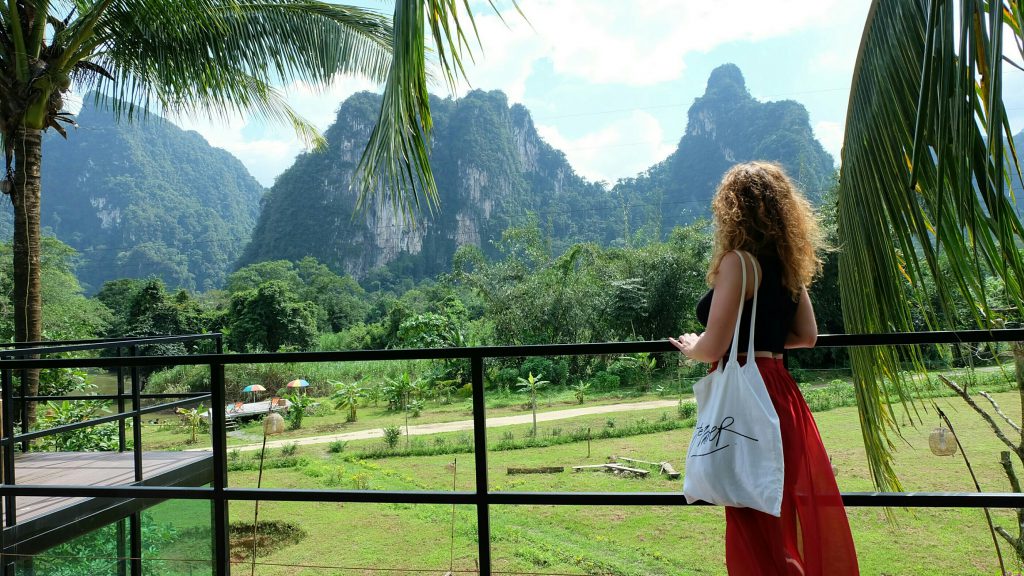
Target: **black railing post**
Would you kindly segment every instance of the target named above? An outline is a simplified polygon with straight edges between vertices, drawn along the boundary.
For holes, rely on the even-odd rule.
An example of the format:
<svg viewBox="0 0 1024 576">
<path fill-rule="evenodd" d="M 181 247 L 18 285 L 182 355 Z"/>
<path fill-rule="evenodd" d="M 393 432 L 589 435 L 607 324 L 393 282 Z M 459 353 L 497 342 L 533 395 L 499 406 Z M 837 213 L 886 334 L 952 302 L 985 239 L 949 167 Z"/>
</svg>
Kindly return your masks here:
<svg viewBox="0 0 1024 576">
<path fill-rule="evenodd" d="M 125 410 L 124 388 L 125 380 L 123 366 L 118 366 L 117 371 L 117 402 L 119 414 L 124 414 Z M 118 421 L 119 437 L 119 452 L 124 452 L 126 449 L 126 434 L 125 421 L 122 419 Z M 117 347 L 117 355 L 119 358 L 123 356 L 123 348 Z"/>
<path fill-rule="evenodd" d="M 142 522 L 141 513 L 135 511 L 129 518 L 129 535 L 131 576 L 142 576 Z"/>
<path fill-rule="evenodd" d="M 476 494 L 479 570 L 481 575 L 490 576 L 491 572 L 490 523 L 489 515 L 486 425 L 484 394 L 484 368 L 483 357 L 475 354 L 471 359 L 471 363 L 474 433 L 474 451 L 476 482 Z"/>
<path fill-rule="evenodd" d="M 28 395 L 27 390 L 27 378 L 28 370 L 22 370 L 19 389 L 20 401 L 21 427 L 22 434 L 26 434 L 30 431 L 28 419 L 29 412 L 28 403 L 25 399 Z M 28 440 L 21 443 L 21 451 L 24 453 L 28 452 L 29 446 Z"/>
<path fill-rule="evenodd" d="M 229 576 L 231 567 L 230 560 L 228 502 L 225 492 L 228 484 L 226 456 L 225 379 L 224 364 L 211 364 L 211 404 L 210 413 L 213 468 L 213 495 L 212 504 L 214 508 L 214 541 L 213 546 L 215 564 L 214 568 L 216 576 Z M 218 354 L 222 351 L 218 341 Z"/>
<path fill-rule="evenodd" d="M 135 482 L 141 482 L 143 479 L 142 437 L 141 422 L 141 389 L 139 370 L 138 366 L 132 366 L 130 372 L 130 377 L 132 401 L 133 446 Z M 138 355 L 138 348 L 134 345 L 130 347 L 130 356 L 134 357 Z"/>
<path fill-rule="evenodd" d="M 14 413 L 12 384 L 14 383 L 10 369 L 0 369 L 0 380 L 2 404 L 2 452 L 3 484 L 15 484 L 14 463 L 14 450 L 15 444 L 13 440 L 14 432 L 13 419 Z M 16 496 L 8 494 L 4 496 L 5 521 L 0 527 L 0 534 L 7 527 L 13 526 L 16 522 Z M 0 537 L 0 575 L 5 576 L 14 576 L 16 571 L 14 560 L 1 556 L 9 549 L 5 538 Z"/>
<path fill-rule="evenodd" d="M 138 366 L 132 366 L 130 372 L 131 393 L 132 397 L 133 452 L 135 483 L 142 483 L 144 476 L 141 407 L 141 382 Z M 129 525 L 130 534 L 129 538 L 131 563 L 131 576 L 142 576 L 142 521 L 141 514 L 137 512 L 131 515 Z M 130 349 L 130 356 L 134 357 L 138 355 L 138 348 L 134 344 Z M 121 419 L 122 427 L 125 420 Z"/>
<path fill-rule="evenodd" d="M 125 541 L 126 537 L 125 521 L 123 518 L 117 521 L 117 556 L 118 576 L 127 576 L 127 561 L 125 557 L 126 551 Z"/>
<path fill-rule="evenodd" d="M 15 484 L 14 448 L 15 450 L 13 421 L 14 411 L 13 406 L 12 375 L 10 370 L 3 368 L 0 372 L 0 386 L 2 386 L 2 407 L 3 411 L 2 420 L 3 450 L 3 484 Z M 5 519 L 4 525 L 10 527 L 16 523 L 16 497 L 10 494 L 4 495 Z"/>
</svg>

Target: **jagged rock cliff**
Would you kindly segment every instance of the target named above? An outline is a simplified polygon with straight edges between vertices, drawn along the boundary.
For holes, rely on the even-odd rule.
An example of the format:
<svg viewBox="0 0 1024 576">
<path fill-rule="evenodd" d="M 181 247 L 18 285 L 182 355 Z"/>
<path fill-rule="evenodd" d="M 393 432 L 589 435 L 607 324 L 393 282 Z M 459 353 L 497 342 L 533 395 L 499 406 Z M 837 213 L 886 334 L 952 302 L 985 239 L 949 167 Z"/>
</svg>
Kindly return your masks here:
<svg viewBox="0 0 1024 576">
<path fill-rule="evenodd" d="M 813 199 L 828 184 L 834 162 L 813 137 L 805 108 L 793 101 L 760 103 L 749 95 L 739 69 L 729 64 L 713 71 L 705 94 L 690 108 L 688 128 L 675 153 L 637 178 L 623 180 L 610 192 L 577 176 L 562 154 L 539 138 L 528 111 L 520 105 L 509 106 L 504 93 L 475 91 L 458 100 L 431 100 L 435 126 L 430 157 L 441 200 L 441 213 L 421 216 L 416 227 L 405 225 L 386 207 L 377 205 L 353 217 L 356 193 L 349 185 L 377 115 L 381 96 L 368 93 L 356 94 L 341 105 L 335 123 L 327 130 L 328 151 L 303 155 L 280 177 L 266 197 L 253 238 L 238 265 L 273 259 L 297 260 L 312 255 L 338 272 L 365 278 L 370 271 L 387 265 L 391 277 L 420 277 L 446 271 L 457 247 L 470 243 L 490 253 L 506 227 L 524 222 L 528 214 L 534 214 L 554 253 L 573 242 L 619 243 L 643 226 L 662 234 L 705 213 L 721 173 L 736 162 L 754 159 L 779 160 Z"/>
<path fill-rule="evenodd" d="M 623 180 L 615 192 L 634 198 L 642 198 L 661 207 L 664 229 L 709 213 L 710 201 L 723 173 L 735 163 L 756 160 L 778 161 L 810 199 L 817 200 L 829 184 L 835 162 L 814 137 L 806 109 L 796 101 L 761 102 L 753 98 L 747 90 L 742 73 L 734 64 L 717 67 L 710 75 L 704 95 L 696 99 L 689 111 L 686 131 L 674 153 L 639 178 Z"/>
<path fill-rule="evenodd" d="M 601 193 L 600 188 L 579 178 L 562 156 L 539 138 L 528 112 L 521 105 L 509 106 L 504 93 L 475 91 L 456 101 L 431 99 L 434 127 L 431 160 L 442 206 L 437 214 L 420 214 L 414 227 L 405 223 L 388 207 L 380 204 L 354 216 L 356 191 L 349 185 L 376 118 L 381 96 L 369 93 L 356 94 L 341 105 L 335 122 L 327 131 L 328 149 L 324 152 L 303 154 L 277 181 L 266 197 L 252 241 L 239 262 L 239 266 L 267 259 L 299 259 L 310 254 L 337 271 L 362 277 L 375 268 L 388 265 L 400 275 L 424 276 L 446 271 L 457 247 L 469 243 L 490 252 L 506 227 L 523 221 L 529 211 L 538 212 L 591 193 Z"/>
</svg>

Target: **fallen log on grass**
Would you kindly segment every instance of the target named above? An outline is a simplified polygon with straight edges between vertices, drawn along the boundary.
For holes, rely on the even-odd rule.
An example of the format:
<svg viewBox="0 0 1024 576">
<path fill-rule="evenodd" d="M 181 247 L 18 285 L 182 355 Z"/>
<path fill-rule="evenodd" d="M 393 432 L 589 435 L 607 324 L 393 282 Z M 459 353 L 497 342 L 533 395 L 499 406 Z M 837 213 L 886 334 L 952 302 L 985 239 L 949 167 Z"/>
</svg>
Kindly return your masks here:
<svg viewBox="0 0 1024 576">
<path fill-rule="evenodd" d="M 559 473 L 564 472 L 565 468 L 560 466 L 556 467 L 511 467 L 506 470 L 509 475 L 516 474 L 538 474 Z"/>
<path fill-rule="evenodd" d="M 607 471 L 607 465 L 603 464 L 596 465 L 585 465 L 573 466 L 574 472 L 591 471 Z"/>
<path fill-rule="evenodd" d="M 604 467 L 617 474 L 627 474 L 645 477 L 649 474 L 649 471 L 635 468 L 632 468 L 615 464 L 608 464 Z"/>
<path fill-rule="evenodd" d="M 665 475 L 670 479 L 680 479 L 681 474 L 673 468 L 671 464 L 667 462 L 663 462 L 661 466 L 660 472 Z"/>
</svg>

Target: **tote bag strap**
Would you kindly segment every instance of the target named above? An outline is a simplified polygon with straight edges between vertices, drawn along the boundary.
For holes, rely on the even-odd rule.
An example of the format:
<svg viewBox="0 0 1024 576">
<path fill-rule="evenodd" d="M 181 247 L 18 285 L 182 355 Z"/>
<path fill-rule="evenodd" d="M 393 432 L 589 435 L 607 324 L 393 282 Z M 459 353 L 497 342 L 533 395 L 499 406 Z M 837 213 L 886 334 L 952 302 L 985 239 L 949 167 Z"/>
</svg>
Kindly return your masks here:
<svg viewBox="0 0 1024 576">
<path fill-rule="evenodd" d="M 739 298 L 739 307 L 735 324 L 733 337 L 729 357 L 727 363 L 732 364 L 737 363 L 738 359 L 738 339 L 740 331 L 740 327 L 745 299 L 746 283 L 747 278 L 745 257 L 742 251 L 734 250 L 740 260 L 742 277 L 741 288 Z"/>
<path fill-rule="evenodd" d="M 758 263 L 752 254 L 746 254 L 750 257 L 754 274 L 754 291 L 750 321 L 749 332 L 747 357 L 749 362 L 753 361 L 755 350 L 755 328 L 757 312 L 759 285 Z M 745 291 L 745 281 L 744 283 L 744 293 Z"/>
</svg>

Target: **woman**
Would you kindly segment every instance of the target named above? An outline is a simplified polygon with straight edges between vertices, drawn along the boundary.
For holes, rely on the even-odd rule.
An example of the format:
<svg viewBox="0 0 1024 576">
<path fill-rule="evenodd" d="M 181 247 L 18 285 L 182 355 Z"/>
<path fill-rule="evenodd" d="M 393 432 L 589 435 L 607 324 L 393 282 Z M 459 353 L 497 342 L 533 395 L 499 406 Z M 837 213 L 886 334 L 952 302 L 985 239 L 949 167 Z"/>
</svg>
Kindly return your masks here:
<svg viewBox="0 0 1024 576">
<path fill-rule="evenodd" d="M 711 289 L 697 305 L 697 315 L 706 332 L 669 338 L 689 359 L 717 364 L 728 352 L 737 318 L 739 293 L 742 289 L 747 300 L 741 321 L 739 350 L 747 350 L 751 299 L 757 289 L 759 304 L 755 327 L 755 359 L 779 417 L 783 444 L 785 475 L 781 517 L 776 517 L 748 508 L 726 508 L 726 561 L 730 575 L 760 575 L 841 576 L 859 573 L 849 526 L 827 454 L 811 414 L 795 382 L 781 362 L 784 349 L 813 347 L 818 336 L 813 309 L 806 288 L 822 266 L 816 252 L 821 246 L 821 234 L 809 204 L 795 188 L 779 165 L 763 162 L 736 165 L 725 174 L 712 203 L 716 246 L 707 277 Z M 755 256 L 746 260 L 747 282 L 744 286 L 738 249 Z M 754 286 L 754 266 L 761 281 Z"/>
</svg>

